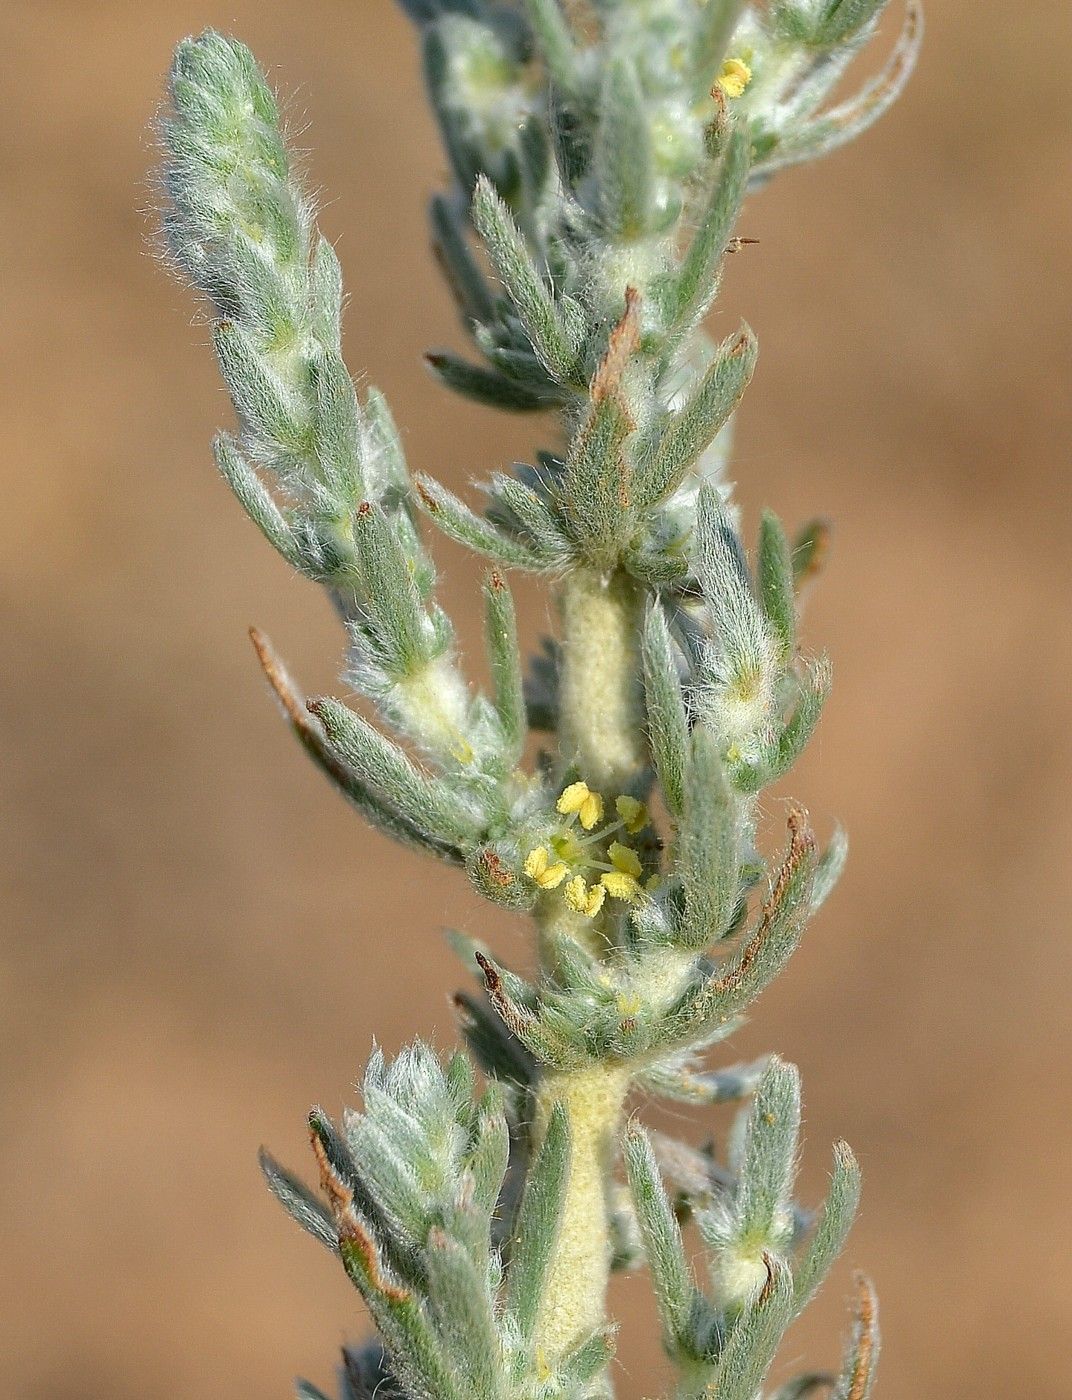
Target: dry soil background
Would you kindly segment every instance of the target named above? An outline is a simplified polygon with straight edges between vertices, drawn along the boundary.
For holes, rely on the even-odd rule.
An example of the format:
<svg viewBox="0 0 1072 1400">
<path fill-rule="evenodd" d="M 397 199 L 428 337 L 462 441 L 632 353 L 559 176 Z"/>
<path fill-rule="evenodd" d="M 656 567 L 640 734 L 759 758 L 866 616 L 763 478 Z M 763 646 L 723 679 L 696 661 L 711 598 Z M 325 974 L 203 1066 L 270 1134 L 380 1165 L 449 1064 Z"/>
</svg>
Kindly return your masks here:
<svg viewBox="0 0 1072 1400">
<path fill-rule="evenodd" d="M 257 1143 L 304 1163 L 303 1112 L 314 1097 L 339 1108 L 376 1035 L 391 1049 L 412 1032 L 452 1040 L 445 994 L 460 976 L 438 933 L 449 922 L 479 929 L 508 954 L 517 935 L 436 870 L 368 835 L 323 786 L 285 734 L 258 678 L 244 628 L 264 625 L 311 688 L 333 685 L 341 641 L 324 601 L 273 559 L 212 472 L 207 443 L 229 412 L 191 302 L 150 258 L 149 123 L 172 42 L 210 22 L 246 37 L 289 92 L 348 277 L 347 356 L 387 389 L 405 426 L 411 460 L 462 490 L 468 476 L 529 452 L 537 426 L 467 409 L 424 379 L 420 350 L 459 338 L 424 247 L 422 206 L 442 170 L 407 27 L 385 1 L 10 0 L 0 16 L 0 235 L 3 241 L 2 763 L 4 928 L 0 980 L 0 1392 L 20 1400 L 258 1400 L 287 1395 L 293 1372 L 328 1382 L 337 1345 L 364 1327 L 343 1275 L 272 1206 L 255 1173 Z M 745 314 L 761 335 L 761 365 L 743 414 L 737 474 L 750 511 L 769 501 L 792 523 L 820 510 L 838 517 L 834 558 L 806 619 L 808 640 L 831 649 L 838 683 L 819 738 L 792 783 L 823 830 L 839 815 L 854 839 L 849 874 L 786 977 L 762 1003 L 740 1050 L 776 1047 L 802 1064 L 808 1104 L 806 1184 L 817 1193 L 836 1134 L 852 1140 L 866 1167 L 865 1207 L 842 1272 L 790 1343 L 785 1362 L 837 1356 L 851 1265 L 867 1264 L 882 1291 L 886 1337 L 883 1400 L 1069 1397 L 1069 939 L 1069 559 L 1065 466 L 1069 421 L 1067 5 L 933 0 L 924 61 L 905 101 L 874 134 L 810 172 L 788 174 L 748 208 L 744 231 L 762 242 L 736 261 L 719 309 L 724 327 Z M 643 1285 L 618 1291 L 624 1400 L 658 1394 L 662 1372 Z M 446 598 L 475 651 L 475 568 L 445 548 Z M 530 637 L 545 623 L 545 601 L 522 588 Z"/>
</svg>

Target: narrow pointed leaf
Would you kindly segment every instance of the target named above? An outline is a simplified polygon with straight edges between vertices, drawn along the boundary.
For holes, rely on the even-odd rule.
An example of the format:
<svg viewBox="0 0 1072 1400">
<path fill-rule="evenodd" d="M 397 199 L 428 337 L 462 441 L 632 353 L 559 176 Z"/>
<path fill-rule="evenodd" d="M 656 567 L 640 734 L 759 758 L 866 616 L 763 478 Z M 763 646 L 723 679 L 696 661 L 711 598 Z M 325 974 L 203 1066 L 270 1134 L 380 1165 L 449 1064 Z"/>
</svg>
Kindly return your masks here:
<svg viewBox="0 0 1072 1400">
<path fill-rule="evenodd" d="M 800 1126 L 800 1077 L 795 1067 L 775 1057 L 770 1062 L 753 1100 L 748 1119 L 742 1162 L 734 1205 L 736 1236 L 740 1242 L 774 1248 L 781 1246 L 791 1223 L 792 1191 L 796 1168 Z"/>
<path fill-rule="evenodd" d="M 295 735 L 320 768 L 369 823 L 385 834 L 405 844 L 456 864 L 463 863 L 464 857 L 457 843 L 443 838 L 433 830 L 396 809 L 358 773 L 343 761 L 329 742 L 322 726 L 309 712 L 305 697 L 295 685 L 266 637 L 254 627 L 250 635 L 265 674 Z"/>
<path fill-rule="evenodd" d="M 729 789 L 716 739 L 702 724 L 693 730 L 690 757 L 685 777 L 685 799 L 679 837 L 678 864 L 684 899 L 677 940 L 684 946 L 700 950 L 723 937 L 731 927 L 740 894 L 739 854 L 740 828 L 739 798 Z"/>
<path fill-rule="evenodd" d="M 643 1238 L 663 1331 L 664 1344 L 671 1356 L 679 1355 L 686 1338 L 695 1289 L 692 1273 L 685 1255 L 681 1232 L 662 1183 L 650 1141 L 642 1130 L 634 1128 L 627 1133 L 624 1146 L 625 1162 L 638 1220 Z"/>
<path fill-rule="evenodd" d="M 568 1114 L 564 1104 L 556 1103 L 551 1111 L 543 1139 L 529 1168 L 524 1195 L 517 1217 L 507 1280 L 507 1309 L 520 1336 L 526 1343 L 532 1337 L 559 1228 L 570 1166 L 571 1138 Z"/>
<path fill-rule="evenodd" d="M 307 1232 L 335 1253 L 338 1242 L 337 1229 L 331 1213 L 316 1194 L 299 1179 L 280 1165 L 263 1147 L 259 1155 L 259 1163 L 267 1185 L 291 1217 Z"/>
<path fill-rule="evenodd" d="M 741 123 L 730 132 L 722 158 L 714 172 L 706 206 L 701 212 L 698 229 L 684 259 L 675 290 L 674 330 L 669 343 L 674 345 L 702 318 L 717 291 L 720 269 L 747 185 L 750 163 L 750 134 L 747 123 Z"/>
<path fill-rule="evenodd" d="M 489 256 L 512 302 L 536 354 L 550 375 L 561 382 L 568 381 L 574 369 L 579 347 L 567 329 L 550 287 L 535 264 L 523 237 L 507 207 L 486 177 L 481 176 L 477 183 L 472 206 L 473 221 L 487 248 Z"/>
<path fill-rule="evenodd" d="M 465 843 L 479 835 L 480 823 L 471 805 L 445 781 L 433 779 L 416 767 L 403 750 L 366 721 L 335 700 L 326 697 L 308 701 L 309 708 L 322 724 L 330 746 L 369 786 L 408 820 L 436 833 L 444 840 Z"/>
<path fill-rule="evenodd" d="M 788 659 L 793 655 L 796 641 L 796 614 L 792 556 L 787 538 L 779 520 L 772 512 L 764 510 L 759 541 L 757 569 L 760 597 L 766 617 L 779 642 L 783 658 Z"/>
<path fill-rule="evenodd" d="M 485 518 L 477 515 L 449 490 L 430 478 L 421 476 L 416 481 L 416 498 L 421 509 L 448 536 L 464 546 L 502 563 L 521 569 L 541 571 L 549 567 L 549 562 L 533 548 L 512 537 Z"/>
<path fill-rule="evenodd" d="M 859 1276 L 857 1280 L 858 1296 L 855 1325 L 842 1372 L 838 1380 L 832 1400 L 869 1400 L 873 1388 L 880 1346 L 877 1299 L 873 1287 L 865 1277 Z"/>
<path fill-rule="evenodd" d="M 293 567 L 301 569 L 300 550 L 292 530 L 263 481 L 240 451 L 230 434 L 222 433 L 214 441 L 214 453 L 217 466 L 247 514 L 271 545 Z"/>
<path fill-rule="evenodd" d="M 447 352 L 440 352 L 426 356 L 426 362 L 440 381 L 455 392 L 487 406 L 507 411 L 531 412 L 544 410 L 556 403 L 557 397 L 550 386 L 528 386 L 495 371 L 473 364 Z"/>
<path fill-rule="evenodd" d="M 726 423 L 742 397 L 754 371 L 758 351 L 754 333 L 746 326 L 719 347 L 710 366 L 686 403 L 658 427 L 654 443 L 649 443 L 639 455 L 636 492 L 638 504 L 651 507 L 678 488 L 687 473 Z"/>
<path fill-rule="evenodd" d="M 861 1175 L 858 1163 L 847 1143 L 839 1142 L 834 1147 L 834 1166 L 829 1190 L 818 1221 L 794 1269 L 794 1282 L 797 1310 L 802 1309 L 818 1290 L 843 1248 L 858 1207 L 861 1185 Z"/>
<path fill-rule="evenodd" d="M 593 167 L 599 195 L 599 207 L 603 226 L 613 237 L 628 242 L 644 235 L 652 215 L 654 200 L 654 172 L 651 128 L 635 67 L 626 59 L 611 59 L 607 66 L 600 102 L 600 122 L 596 137 Z"/>
<path fill-rule="evenodd" d="M 500 574 L 493 572 L 486 577 L 484 584 L 485 610 L 485 640 L 492 677 L 494 704 L 506 742 L 509 761 L 514 764 L 520 759 L 527 730 L 523 686 L 523 677 L 518 638 L 516 614 L 512 594 Z"/>
<path fill-rule="evenodd" d="M 685 778 L 689 748 L 688 724 L 676 654 L 664 610 L 655 602 L 646 615 L 643 639 L 644 687 L 648 736 L 656 771 L 667 807 L 674 818 L 680 817 L 684 807 Z"/>
</svg>

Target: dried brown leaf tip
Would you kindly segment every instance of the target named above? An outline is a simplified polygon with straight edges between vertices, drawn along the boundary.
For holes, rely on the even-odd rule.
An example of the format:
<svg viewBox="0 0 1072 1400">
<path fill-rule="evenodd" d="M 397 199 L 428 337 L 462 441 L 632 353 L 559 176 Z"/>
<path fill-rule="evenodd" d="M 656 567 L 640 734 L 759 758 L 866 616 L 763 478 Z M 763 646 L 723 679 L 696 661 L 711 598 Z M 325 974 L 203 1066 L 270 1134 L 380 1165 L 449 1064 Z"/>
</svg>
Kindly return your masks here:
<svg viewBox="0 0 1072 1400">
<path fill-rule="evenodd" d="M 297 726 L 307 723 L 304 697 L 295 686 L 267 636 L 254 626 L 249 628 L 249 634 L 265 676 L 291 722 Z"/>
<path fill-rule="evenodd" d="M 429 513 L 437 513 L 439 509 L 438 503 L 434 497 L 420 480 L 416 479 L 412 485 L 423 505 Z M 426 357 L 430 363 L 437 363 L 436 359 L 431 356 Z"/>
<path fill-rule="evenodd" d="M 770 1253 L 764 1249 L 762 1256 L 762 1261 L 766 1270 L 766 1279 L 758 1295 L 756 1305 L 762 1307 L 768 1302 L 775 1289 L 776 1283 L 776 1270 L 774 1262 Z"/>
<path fill-rule="evenodd" d="M 765 945 L 794 878 L 798 873 L 803 863 L 815 859 L 816 841 L 803 808 L 794 807 L 789 810 L 787 821 L 790 838 L 786 854 L 768 898 L 764 904 L 755 933 L 745 948 L 736 966 L 712 984 L 719 993 L 734 990 L 748 973 Z"/>
<path fill-rule="evenodd" d="M 488 996 L 500 1017 L 509 1030 L 520 1037 L 536 1020 L 527 1009 L 519 1005 L 506 991 L 501 974 L 495 964 L 480 951 L 475 951 L 474 956 L 483 974 Z"/>
<path fill-rule="evenodd" d="M 349 1231 L 351 1222 L 356 1223 L 353 1201 L 353 1190 L 342 1178 L 329 1159 L 325 1146 L 315 1125 L 310 1125 L 310 1141 L 320 1172 L 321 1188 L 327 1198 L 340 1233 L 340 1238 Z"/>
<path fill-rule="evenodd" d="M 502 859 L 493 851 L 485 848 L 478 857 L 482 875 L 491 883 L 503 889 L 509 888 L 515 883 L 516 877 Z"/>
<path fill-rule="evenodd" d="M 607 350 L 600 363 L 590 389 L 592 401 L 596 404 L 602 403 L 608 396 L 618 393 L 624 373 L 629 361 L 639 348 L 640 340 L 640 326 L 639 322 L 640 296 L 637 290 L 630 286 L 625 289 L 625 311 L 610 333 Z"/>
<path fill-rule="evenodd" d="M 383 1274 L 378 1251 L 370 1233 L 355 1219 L 352 1229 L 344 1236 L 340 1235 L 340 1250 L 348 1269 L 357 1266 L 371 1288 L 387 1302 L 399 1304 L 409 1302 L 413 1296 L 408 1290 L 390 1282 Z"/>
<path fill-rule="evenodd" d="M 848 1387 L 844 1392 L 844 1400 L 866 1400 L 872 1381 L 877 1357 L 879 1340 L 877 1296 L 869 1280 L 862 1273 L 856 1276 L 857 1295 L 856 1320 L 850 1365 L 847 1377 Z"/>
<path fill-rule="evenodd" d="M 353 1190 L 342 1178 L 330 1160 L 322 1140 L 315 1126 L 310 1126 L 310 1141 L 320 1170 L 321 1186 L 329 1202 L 337 1226 L 340 1251 L 348 1268 L 357 1262 L 369 1285 L 389 1301 L 404 1302 L 411 1297 L 408 1291 L 393 1284 L 384 1277 L 377 1247 L 371 1235 L 358 1216 L 354 1204 Z"/>
</svg>

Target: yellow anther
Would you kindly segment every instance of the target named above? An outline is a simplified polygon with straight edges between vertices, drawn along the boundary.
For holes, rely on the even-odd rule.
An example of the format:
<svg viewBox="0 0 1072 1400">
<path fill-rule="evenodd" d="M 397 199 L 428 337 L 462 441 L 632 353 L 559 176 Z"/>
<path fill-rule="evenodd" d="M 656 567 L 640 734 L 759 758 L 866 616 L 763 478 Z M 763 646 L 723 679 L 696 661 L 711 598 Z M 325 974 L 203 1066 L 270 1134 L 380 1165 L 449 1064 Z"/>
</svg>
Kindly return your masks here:
<svg viewBox="0 0 1072 1400">
<path fill-rule="evenodd" d="M 560 861 L 552 862 L 546 848 L 541 846 L 530 851 L 525 859 L 524 868 L 526 874 L 543 889 L 550 890 L 559 886 L 568 874 L 568 866 Z"/>
<path fill-rule="evenodd" d="M 537 1347 L 535 1353 L 535 1367 L 537 1379 L 542 1383 L 544 1383 L 551 1379 L 552 1371 L 547 1359 L 545 1351 L 542 1347 Z"/>
<path fill-rule="evenodd" d="M 566 885 L 564 891 L 565 901 L 569 907 L 589 918 L 594 917 L 602 907 L 606 896 L 606 890 L 598 884 L 590 888 L 581 876 L 574 876 Z"/>
<path fill-rule="evenodd" d="M 591 830 L 603 820 L 604 806 L 602 797 L 597 793 L 593 792 L 584 781 L 578 781 L 566 787 L 557 801 L 557 811 L 563 815 L 578 814 L 581 826 L 586 830 Z"/>
<path fill-rule="evenodd" d="M 612 898 L 633 902 L 639 898 L 641 891 L 640 885 L 634 876 L 617 870 L 601 875 L 601 884 Z"/>
<path fill-rule="evenodd" d="M 615 805 L 617 812 L 625 825 L 626 831 L 630 834 L 636 834 L 644 828 L 649 822 L 649 815 L 645 804 L 637 799 L 627 795 L 617 797 Z"/>
<path fill-rule="evenodd" d="M 743 94 L 752 77 L 752 70 L 741 58 L 730 57 L 723 64 L 717 81 L 719 86 L 727 98 L 738 98 Z"/>
<path fill-rule="evenodd" d="M 608 852 L 609 858 L 616 871 L 627 874 L 635 879 L 639 879 L 642 869 L 641 863 L 636 851 L 615 841 L 611 843 Z"/>
<path fill-rule="evenodd" d="M 642 1006 L 642 998 L 635 992 L 628 992 L 619 996 L 617 1003 L 618 1014 L 623 1017 L 632 1017 L 638 1014 Z"/>
</svg>

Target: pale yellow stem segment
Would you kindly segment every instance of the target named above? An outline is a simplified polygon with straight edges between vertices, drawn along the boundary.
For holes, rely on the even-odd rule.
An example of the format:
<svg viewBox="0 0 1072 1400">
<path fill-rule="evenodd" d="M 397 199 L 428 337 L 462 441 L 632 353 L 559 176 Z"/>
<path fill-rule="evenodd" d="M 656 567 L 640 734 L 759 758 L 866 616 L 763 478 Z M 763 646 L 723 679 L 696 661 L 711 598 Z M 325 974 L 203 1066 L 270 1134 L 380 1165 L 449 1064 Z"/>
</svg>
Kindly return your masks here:
<svg viewBox="0 0 1072 1400">
<path fill-rule="evenodd" d="M 624 574 L 581 569 L 566 578 L 560 596 L 563 653 L 560 680 L 560 754 L 563 770 L 574 766 L 580 777 L 609 803 L 634 787 L 648 763 L 641 684 L 642 590 Z M 572 1150 L 563 1216 L 536 1326 L 536 1343 L 551 1365 L 604 1323 L 611 1257 L 610 1198 L 619 1129 L 630 1080 L 629 1068 L 610 1062 L 548 1075 L 537 1088 L 534 1138 L 541 1141 L 554 1102 L 563 1101 L 569 1116 Z M 569 909 L 563 898 L 547 896 L 536 909 L 542 960 L 551 976 L 554 971 L 553 935 L 566 932 L 598 957 L 608 948 L 598 919 L 590 920 Z"/>
<path fill-rule="evenodd" d="M 560 752 L 564 765 L 575 764 L 582 779 L 609 800 L 626 791 L 648 761 L 643 712 L 640 651 L 642 595 L 635 582 L 620 572 L 607 575 L 583 568 L 570 576 L 563 585 L 560 602 L 563 629 L 560 705 Z"/>
<path fill-rule="evenodd" d="M 554 1102 L 563 1101 L 569 1113 L 572 1147 L 568 1185 L 562 1221 L 536 1327 L 536 1343 L 551 1365 L 605 1322 L 605 1301 L 612 1249 L 609 1222 L 610 1209 L 609 1190 L 620 1121 L 628 1088 L 629 1074 L 624 1067 L 602 1064 L 578 1072 L 548 1076 L 539 1087 L 536 1110 L 536 1137 L 541 1138 Z"/>
</svg>

